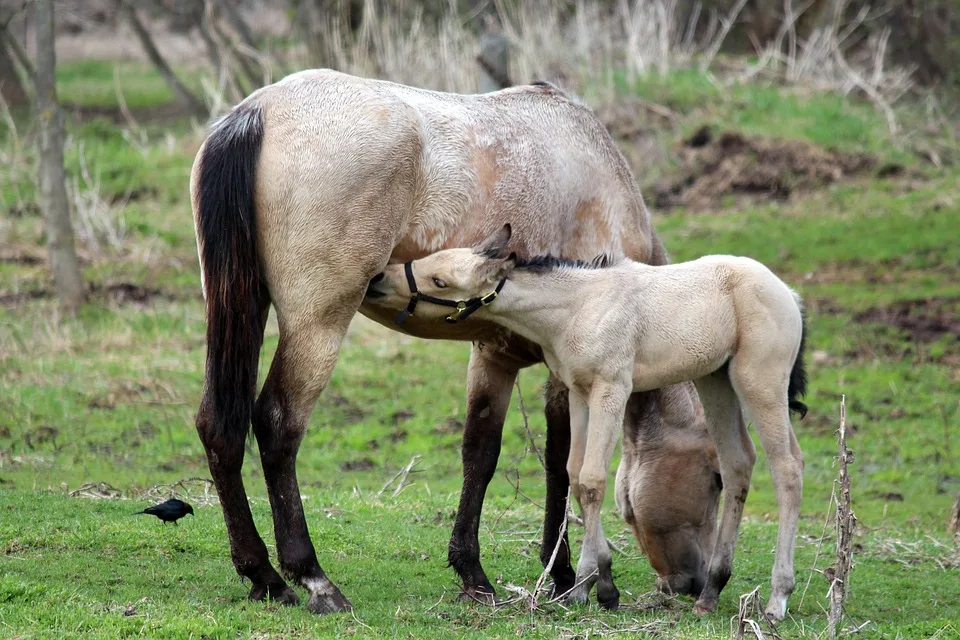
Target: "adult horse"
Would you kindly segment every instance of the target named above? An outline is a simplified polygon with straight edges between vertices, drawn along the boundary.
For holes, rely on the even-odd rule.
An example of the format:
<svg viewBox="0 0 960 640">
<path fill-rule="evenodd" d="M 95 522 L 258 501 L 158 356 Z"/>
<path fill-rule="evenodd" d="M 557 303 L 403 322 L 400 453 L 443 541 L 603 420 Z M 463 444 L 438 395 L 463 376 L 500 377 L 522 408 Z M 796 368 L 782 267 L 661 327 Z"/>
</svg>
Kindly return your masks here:
<svg viewBox="0 0 960 640">
<path fill-rule="evenodd" d="M 393 312 L 361 304 L 369 281 L 391 261 L 407 261 L 444 248 L 478 242 L 510 220 L 515 225 L 510 247 L 520 255 L 555 254 L 584 259 L 602 252 L 656 264 L 667 260 L 626 162 L 592 111 L 545 83 L 480 95 L 444 94 L 322 70 L 299 72 L 253 93 L 214 125 L 198 153 L 191 175 L 191 192 L 208 322 L 205 382 L 196 423 L 223 509 L 234 566 L 252 582 L 250 598 L 295 603 L 300 599 L 273 567 L 252 518 L 241 477 L 245 438 L 252 420 L 274 520 L 279 567 L 290 580 L 309 590 L 308 608 L 318 614 L 342 610 L 351 604 L 322 571 L 309 536 L 295 470 L 296 455 L 316 400 L 329 381 L 347 327 L 357 310 L 393 328 Z M 469 366 L 463 457 L 464 483 L 448 559 L 461 578 L 466 596 L 492 596 L 493 589 L 479 562 L 478 528 L 484 493 L 497 465 L 503 424 L 517 370 L 543 359 L 538 347 L 487 323 L 448 324 L 422 321 L 414 315 L 400 329 L 414 336 L 474 341 Z M 547 400 L 547 497 L 542 558 L 548 559 L 558 542 L 568 485 L 566 466 L 570 435 L 564 388 L 551 378 Z M 255 402 L 259 350 L 270 304 L 276 309 L 280 333 L 278 347 L 259 397 Z M 564 538 L 552 572 L 556 590 L 563 593 L 574 585 L 568 545 Z M 683 423 L 685 414 L 663 416 L 664 423 Z M 659 402 L 661 414 L 685 403 Z M 684 393 L 681 387 L 668 387 L 662 394 Z"/>
</svg>

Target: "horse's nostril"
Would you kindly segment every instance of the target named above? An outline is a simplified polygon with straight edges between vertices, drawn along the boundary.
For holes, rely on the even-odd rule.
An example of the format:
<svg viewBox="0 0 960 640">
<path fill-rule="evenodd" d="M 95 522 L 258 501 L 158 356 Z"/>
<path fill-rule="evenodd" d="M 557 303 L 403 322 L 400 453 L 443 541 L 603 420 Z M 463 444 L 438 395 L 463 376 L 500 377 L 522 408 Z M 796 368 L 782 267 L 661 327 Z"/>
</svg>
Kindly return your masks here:
<svg viewBox="0 0 960 640">
<path fill-rule="evenodd" d="M 370 281 L 370 284 L 376 284 L 384 279 L 385 276 L 383 272 L 381 272 L 373 277 Z"/>
</svg>

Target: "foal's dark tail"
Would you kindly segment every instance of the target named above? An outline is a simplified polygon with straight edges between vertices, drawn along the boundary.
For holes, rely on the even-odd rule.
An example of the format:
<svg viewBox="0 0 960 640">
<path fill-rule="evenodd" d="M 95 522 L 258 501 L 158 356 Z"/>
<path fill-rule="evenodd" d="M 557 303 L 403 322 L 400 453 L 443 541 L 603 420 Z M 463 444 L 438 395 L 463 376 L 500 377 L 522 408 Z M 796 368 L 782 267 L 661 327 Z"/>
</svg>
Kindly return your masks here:
<svg viewBox="0 0 960 640">
<path fill-rule="evenodd" d="M 788 388 L 788 405 L 790 410 L 799 414 L 801 420 L 805 417 L 808 408 L 804 403 L 799 401 L 800 397 L 804 396 L 806 392 L 807 378 L 804 361 L 804 352 L 806 344 L 806 313 L 801 305 L 801 338 L 798 353 L 790 373 Z"/>
<path fill-rule="evenodd" d="M 264 330 L 261 311 L 268 295 L 261 280 L 255 225 L 254 182 L 264 131 L 264 119 L 260 105 L 246 104 L 237 107 L 213 126 L 199 159 L 199 172 L 195 184 L 196 229 L 199 245 L 206 303 L 207 331 L 206 379 L 203 402 L 212 403 L 214 439 L 235 443 L 243 440 L 249 430 L 256 391 L 258 361 Z"/>
</svg>

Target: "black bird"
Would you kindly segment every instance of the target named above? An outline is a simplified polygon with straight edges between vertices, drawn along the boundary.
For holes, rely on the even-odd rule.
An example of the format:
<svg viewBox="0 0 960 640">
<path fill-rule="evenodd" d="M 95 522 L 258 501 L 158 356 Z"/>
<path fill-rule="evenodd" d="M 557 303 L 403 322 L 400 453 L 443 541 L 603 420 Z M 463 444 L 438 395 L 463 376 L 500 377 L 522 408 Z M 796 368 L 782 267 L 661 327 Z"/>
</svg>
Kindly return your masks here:
<svg viewBox="0 0 960 640">
<path fill-rule="evenodd" d="M 188 514 L 193 515 L 193 510 L 192 506 L 178 499 L 172 498 L 163 503 L 149 507 L 142 511 L 131 515 L 136 515 L 147 514 L 156 516 L 165 523 L 170 522 L 175 522 Z"/>
</svg>

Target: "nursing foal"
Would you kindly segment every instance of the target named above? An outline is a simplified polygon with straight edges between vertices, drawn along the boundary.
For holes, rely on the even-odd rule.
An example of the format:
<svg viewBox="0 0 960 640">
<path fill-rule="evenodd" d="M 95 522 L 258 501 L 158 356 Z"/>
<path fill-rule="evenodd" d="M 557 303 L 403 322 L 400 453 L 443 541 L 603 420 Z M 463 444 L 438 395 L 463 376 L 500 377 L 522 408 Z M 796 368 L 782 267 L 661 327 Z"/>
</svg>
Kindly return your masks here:
<svg viewBox="0 0 960 640">
<path fill-rule="evenodd" d="M 764 266 L 746 257 L 710 256 L 686 263 L 653 267 L 623 259 L 610 264 L 603 257 L 589 263 L 563 261 L 549 256 L 518 261 L 515 253 L 505 258 L 501 254 L 510 237 L 510 225 L 505 225 L 481 252 L 466 248 L 450 249 L 401 265 L 390 265 L 367 292 L 382 304 L 401 308 L 413 294 L 422 304 L 415 311 L 422 316 L 461 320 L 472 312 L 540 345 L 548 368 L 569 388 L 571 444 L 567 467 L 572 490 L 581 507 L 585 532 L 571 600 L 584 603 L 594 582 L 601 602 L 614 590 L 610 553 L 599 522 L 608 471 L 631 393 L 694 380 L 718 454 L 722 479 L 726 492 L 719 532 L 706 583 L 696 604 L 699 613 L 715 610 L 719 592 L 730 576 L 735 544 L 754 461 L 740 410 L 754 423 L 770 463 L 779 509 L 779 531 L 767 617 L 778 621 L 785 615 L 787 598 L 794 589 L 793 555 L 801 500 L 803 459 L 791 426 L 789 410 L 805 413 L 807 407 L 797 400 L 806 389 L 803 362 L 804 322 L 800 297 Z M 458 307 L 451 313 L 442 305 Z"/>
</svg>

